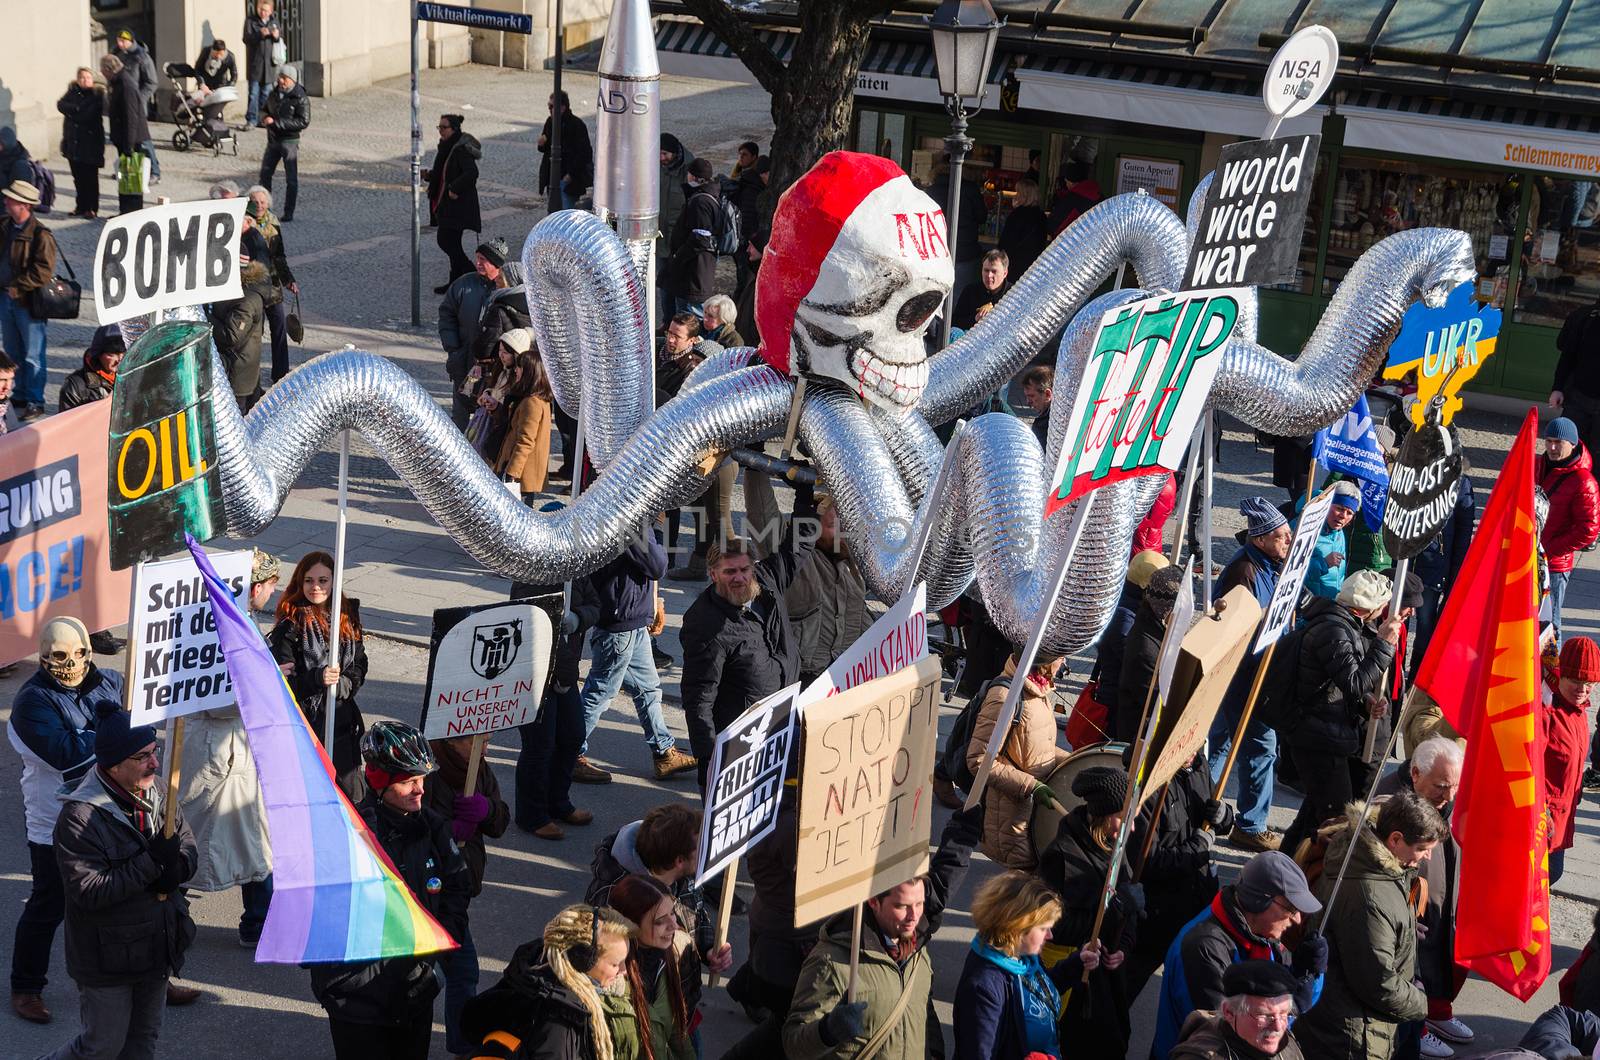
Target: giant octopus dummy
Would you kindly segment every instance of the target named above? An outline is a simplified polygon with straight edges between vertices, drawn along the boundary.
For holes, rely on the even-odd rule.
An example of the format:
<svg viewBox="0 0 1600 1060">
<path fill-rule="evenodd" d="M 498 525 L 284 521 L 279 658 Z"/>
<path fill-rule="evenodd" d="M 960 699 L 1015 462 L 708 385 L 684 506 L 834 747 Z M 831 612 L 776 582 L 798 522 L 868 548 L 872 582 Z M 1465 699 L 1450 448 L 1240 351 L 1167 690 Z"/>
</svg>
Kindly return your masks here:
<svg viewBox="0 0 1600 1060">
<path fill-rule="evenodd" d="M 238 415 L 220 367 L 214 409 L 229 532 L 250 537 L 271 522 L 304 466 L 339 429 L 359 430 L 449 533 L 484 566 L 522 582 L 555 583 L 596 569 L 622 549 L 631 533 L 700 493 L 717 458 L 783 433 L 799 377 L 806 378 L 798 429 L 804 448 L 836 498 L 840 520 L 873 591 L 892 600 L 916 579 L 927 582 L 930 607 L 949 603 L 975 579 L 1000 630 L 1018 643 L 1038 621 L 1071 513 L 1043 517 L 1048 482 L 1069 417 L 1057 414 L 1045 452 L 1022 421 L 1002 413 L 977 416 L 946 453 L 932 429 L 963 414 L 1012 377 L 1063 325 L 1055 392 L 1071 402 L 1099 316 L 1122 303 L 1178 288 L 1192 235 L 1167 207 L 1143 193 L 1113 197 L 1085 213 L 1058 237 L 983 321 L 930 360 L 922 336 L 953 280 L 941 209 L 892 163 L 872 155 L 829 154 L 781 197 L 758 281 L 756 314 L 766 346 L 726 351 L 697 367 L 675 400 L 653 409 L 651 337 L 643 286 L 620 239 L 597 217 L 573 210 L 553 214 L 532 230 L 522 252 L 533 324 L 558 403 L 579 418 L 598 477 L 572 504 L 557 512 L 533 512 L 504 489 L 425 389 L 382 357 L 351 348 L 317 357 L 276 384 L 245 418 Z M 1297 360 L 1287 361 L 1254 342 L 1254 305 L 1246 305 L 1225 348 L 1210 404 L 1260 430 L 1298 436 L 1327 425 L 1349 408 L 1383 357 L 1412 301 L 1440 304 L 1450 289 L 1474 275 L 1470 243 L 1459 231 L 1420 229 L 1394 234 L 1372 247 L 1350 271 Z M 1149 509 L 1161 482 L 1147 477 L 1102 488 L 1042 644 L 1047 654 L 1077 651 L 1098 639 L 1120 592 L 1134 528 Z M 1139 285 L 1089 300 L 1095 289 L 1126 263 Z M 950 492 L 935 511 L 926 494 L 943 461 L 951 461 Z M 936 519 L 920 567 L 912 572 L 909 543 L 926 520 Z M 1189 204 L 1196 216 L 1209 176 Z"/>
</svg>

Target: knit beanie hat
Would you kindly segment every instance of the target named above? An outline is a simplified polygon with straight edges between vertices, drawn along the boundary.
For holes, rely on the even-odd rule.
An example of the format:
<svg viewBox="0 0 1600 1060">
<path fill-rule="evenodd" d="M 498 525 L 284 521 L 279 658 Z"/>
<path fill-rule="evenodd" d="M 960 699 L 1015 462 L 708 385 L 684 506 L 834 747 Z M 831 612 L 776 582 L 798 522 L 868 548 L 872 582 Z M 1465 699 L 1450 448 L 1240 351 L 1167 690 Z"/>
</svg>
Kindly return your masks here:
<svg viewBox="0 0 1600 1060">
<path fill-rule="evenodd" d="M 1129 563 L 1127 581 L 1142 589 L 1147 588 L 1152 576 L 1158 571 L 1170 565 L 1164 554 L 1158 550 L 1146 549 L 1134 555 Z"/>
<path fill-rule="evenodd" d="M 1393 585 L 1390 579 L 1372 570 L 1361 570 L 1352 574 L 1344 580 L 1337 596 L 1337 602 L 1348 607 L 1361 610 L 1371 610 L 1383 607 L 1390 602 Z"/>
<path fill-rule="evenodd" d="M 514 328 L 506 331 L 500 336 L 499 341 L 517 354 L 527 353 L 533 347 L 533 332 L 527 328 Z"/>
<path fill-rule="evenodd" d="M 131 715 L 117 703 L 101 703 L 97 709 L 94 750 L 97 763 L 102 766 L 113 766 L 125 760 L 145 747 L 156 742 L 157 734 L 155 728 L 150 726 L 131 727 Z"/>
<path fill-rule="evenodd" d="M 1576 445 L 1581 440 L 1575 423 L 1572 419 L 1565 417 L 1559 417 L 1547 423 L 1544 433 L 1544 438 L 1560 440 Z"/>
<path fill-rule="evenodd" d="M 1582 682 L 1600 682 L 1600 647 L 1593 639 L 1586 637 L 1572 637 L 1563 643 L 1560 653 L 1560 676 L 1565 679 Z"/>
<path fill-rule="evenodd" d="M 1074 778 L 1071 785 L 1072 794 L 1083 799 L 1090 815 L 1096 817 L 1104 817 L 1119 811 L 1125 802 L 1127 791 L 1127 778 L 1122 771 L 1103 766 L 1097 766 L 1085 770 Z"/>
<path fill-rule="evenodd" d="M 510 253 L 509 245 L 506 240 L 500 237 L 496 237 L 480 244 L 476 249 L 476 253 L 482 256 L 492 265 L 497 268 L 504 267 Z"/>
<path fill-rule="evenodd" d="M 1180 568 L 1169 565 L 1157 570 L 1152 574 L 1145 589 L 1144 599 L 1154 614 L 1159 618 L 1165 619 L 1172 611 L 1179 591 L 1183 583 L 1184 571 Z"/>
<path fill-rule="evenodd" d="M 1247 498 L 1240 503 L 1239 510 L 1246 520 L 1246 537 L 1253 538 L 1264 536 L 1285 525 L 1287 520 L 1282 513 L 1264 497 L 1255 496 Z"/>
</svg>

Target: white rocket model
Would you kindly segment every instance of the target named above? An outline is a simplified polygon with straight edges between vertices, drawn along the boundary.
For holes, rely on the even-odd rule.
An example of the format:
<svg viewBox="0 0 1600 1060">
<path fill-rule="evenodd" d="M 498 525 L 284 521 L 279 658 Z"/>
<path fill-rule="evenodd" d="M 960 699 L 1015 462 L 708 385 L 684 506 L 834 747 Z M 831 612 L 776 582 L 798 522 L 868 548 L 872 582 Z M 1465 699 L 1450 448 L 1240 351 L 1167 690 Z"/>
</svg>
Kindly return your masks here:
<svg viewBox="0 0 1600 1060">
<path fill-rule="evenodd" d="M 599 217 L 614 225 L 620 237 L 628 244 L 639 270 L 653 289 L 653 242 L 657 234 L 660 204 L 660 72 L 648 0 L 615 0 L 598 65 L 598 138 L 594 208 Z"/>
</svg>

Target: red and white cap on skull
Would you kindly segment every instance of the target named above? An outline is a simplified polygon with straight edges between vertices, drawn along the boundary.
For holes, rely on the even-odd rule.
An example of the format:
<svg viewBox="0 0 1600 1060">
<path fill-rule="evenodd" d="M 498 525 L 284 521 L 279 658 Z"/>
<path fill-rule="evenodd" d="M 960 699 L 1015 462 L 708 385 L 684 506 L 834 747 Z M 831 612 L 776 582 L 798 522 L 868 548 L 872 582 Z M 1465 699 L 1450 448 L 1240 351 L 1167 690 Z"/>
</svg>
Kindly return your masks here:
<svg viewBox="0 0 1600 1060">
<path fill-rule="evenodd" d="M 755 314 L 762 341 L 761 356 L 779 372 L 833 377 L 879 404 L 903 409 L 915 404 L 928 377 L 921 333 L 954 279 L 942 208 L 913 184 L 896 163 L 875 155 L 838 151 L 828 154 L 780 197 L 757 279 Z M 800 331 L 806 320 L 829 322 L 830 318 L 849 327 L 821 328 L 833 342 L 810 343 Z"/>
</svg>

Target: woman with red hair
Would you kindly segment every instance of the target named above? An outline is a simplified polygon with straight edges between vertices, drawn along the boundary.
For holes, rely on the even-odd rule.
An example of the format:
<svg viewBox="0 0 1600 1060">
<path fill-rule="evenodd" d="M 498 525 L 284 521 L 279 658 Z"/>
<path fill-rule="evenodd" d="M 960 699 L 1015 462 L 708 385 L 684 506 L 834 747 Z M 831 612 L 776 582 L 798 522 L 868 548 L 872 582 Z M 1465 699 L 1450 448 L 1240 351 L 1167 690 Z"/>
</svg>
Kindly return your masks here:
<svg viewBox="0 0 1600 1060">
<path fill-rule="evenodd" d="M 653 876 L 632 874 L 614 884 L 608 894 L 608 905 L 638 927 L 628 954 L 623 974 L 628 986 L 626 999 L 620 993 L 604 998 L 618 1060 L 631 1060 L 629 1053 L 644 1060 L 696 1060 L 699 1051 L 695 1042 L 699 1021 L 700 967 L 691 936 L 680 928 L 678 903 L 670 889 Z M 632 1033 L 638 1034 L 637 1050 L 628 1047 Z"/>
<path fill-rule="evenodd" d="M 308 552 L 296 566 L 276 610 L 278 621 L 266 638 L 294 696 L 319 741 L 324 737 L 328 696 L 334 695 L 334 739 L 330 754 L 340 787 L 354 804 L 365 794 L 360 743 L 365 727 L 355 696 L 365 679 L 368 667 L 359 615 L 359 602 L 347 596 L 342 599 L 339 626 L 339 658 L 330 665 L 328 654 L 330 634 L 329 612 L 333 583 L 333 557 L 324 551 Z"/>
</svg>

